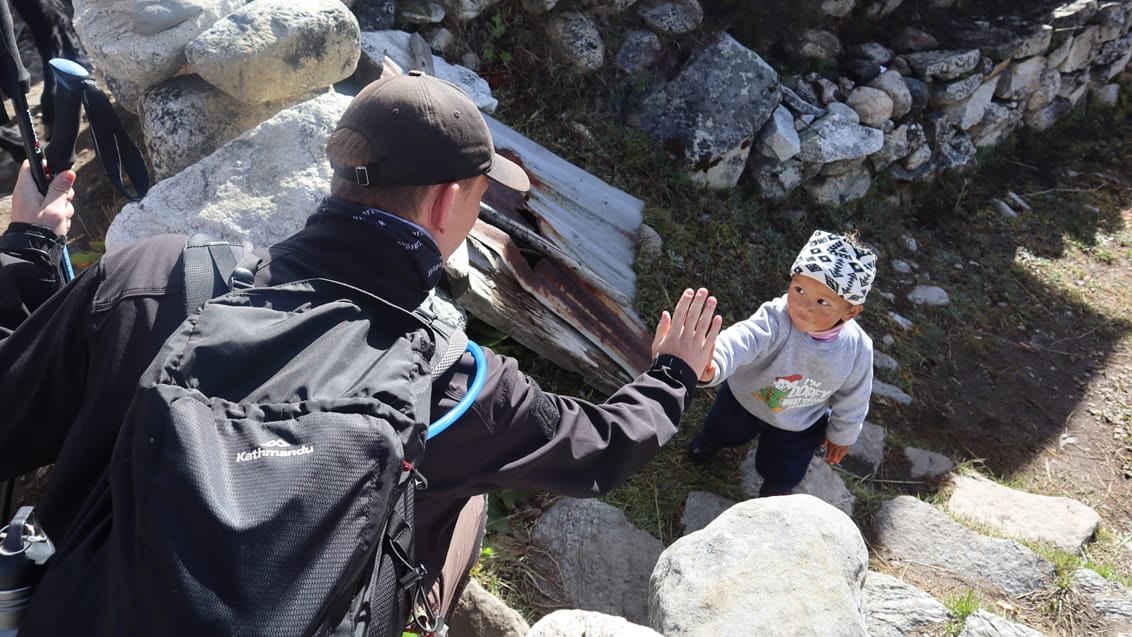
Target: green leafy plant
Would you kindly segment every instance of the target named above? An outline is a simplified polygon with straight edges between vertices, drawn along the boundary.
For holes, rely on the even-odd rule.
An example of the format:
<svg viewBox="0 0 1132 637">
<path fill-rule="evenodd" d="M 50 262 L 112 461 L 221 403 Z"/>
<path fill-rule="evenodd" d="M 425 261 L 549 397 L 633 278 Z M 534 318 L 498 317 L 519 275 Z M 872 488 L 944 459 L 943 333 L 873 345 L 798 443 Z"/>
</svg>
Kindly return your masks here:
<svg viewBox="0 0 1132 637">
<path fill-rule="evenodd" d="M 482 52 L 483 60 L 489 64 L 509 64 L 512 60 L 512 55 L 505 47 L 505 38 L 507 34 L 507 27 L 502 12 L 497 12 L 491 17 L 487 32 L 487 39 L 483 46 Z"/>
</svg>

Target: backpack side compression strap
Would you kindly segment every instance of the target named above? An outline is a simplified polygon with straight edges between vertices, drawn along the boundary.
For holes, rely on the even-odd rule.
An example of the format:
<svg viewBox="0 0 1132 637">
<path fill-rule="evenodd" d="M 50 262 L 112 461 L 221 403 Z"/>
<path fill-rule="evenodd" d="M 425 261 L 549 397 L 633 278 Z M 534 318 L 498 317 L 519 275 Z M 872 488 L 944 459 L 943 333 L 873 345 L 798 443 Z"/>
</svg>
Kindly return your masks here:
<svg viewBox="0 0 1132 637">
<path fill-rule="evenodd" d="M 190 314 L 202 306 L 206 301 L 229 291 L 228 279 L 243 253 L 243 247 L 226 242 L 217 240 L 206 234 L 197 232 L 190 237 L 183 252 L 184 276 L 184 291 L 186 312 Z"/>
</svg>

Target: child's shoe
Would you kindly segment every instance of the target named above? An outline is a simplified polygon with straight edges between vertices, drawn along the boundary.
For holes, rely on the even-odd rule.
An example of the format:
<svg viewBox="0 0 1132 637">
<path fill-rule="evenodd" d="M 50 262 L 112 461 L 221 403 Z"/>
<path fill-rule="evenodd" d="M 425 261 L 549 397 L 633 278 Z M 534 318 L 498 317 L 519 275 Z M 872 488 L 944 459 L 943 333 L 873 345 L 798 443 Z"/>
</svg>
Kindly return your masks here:
<svg viewBox="0 0 1132 637">
<path fill-rule="evenodd" d="M 689 461 L 698 464 L 704 464 L 712 460 L 718 451 L 719 447 L 706 440 L 702 434 L 697 434 L 690 443 L 687 449 L 686 456 Z"/>
</svg>

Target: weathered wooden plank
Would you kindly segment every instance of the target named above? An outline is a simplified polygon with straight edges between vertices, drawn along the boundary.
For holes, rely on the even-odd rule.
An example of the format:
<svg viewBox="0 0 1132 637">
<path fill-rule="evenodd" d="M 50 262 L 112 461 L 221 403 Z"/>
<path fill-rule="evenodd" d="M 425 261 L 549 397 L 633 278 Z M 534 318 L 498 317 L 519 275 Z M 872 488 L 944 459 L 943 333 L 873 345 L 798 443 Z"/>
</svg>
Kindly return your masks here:
<svg viewBox="0 0 1132 637">
<path fill-rule="evenodd" d="M 559 366 L 581 373 L 592 386 L 611 392 L 648 367 L 650 331 L 636 314 L 636 276 L 633 266 L 636 237 L 642 221 L 643 202 L 601 181 L 488 116 L 497 151 L 525 167 L 533 185 L 526 196 L 493 184 L 485 195 L 480 218 L 467 239 L 467 264 L 446 264 L 449 275 L 461 281 L 454 288 L 457 300 L 471 313 Z"/>
<path fill-rule="evenodd" d="M 643 220 L 643 201 L 608 184 L 569 162 L 489 116 L 485 116 L 498 151 L 523 166 L 531 177 L 532 188 L 523 207 L 525 220 L 536 231 L 592 270 L 595 275 L 619 290 L 629 299 L 635 299 L 636 275 L 633 266 L 637 232 Z M 513 200 L 500 202 L 489 195 L 487 200 L 495 209 L 505 213 L 516 206 Z"/>
<path fill-rule="evenodd" d="M 522 344 L 562 367 L 583 374 L 589 383 L 604 391 L 612 391 L 645 369 L 649 361 L 649 331 L 633 311 L 608 299 L 548 258 L 535 259 L 532 266 L 511 235 L 480 220 L 474 227 L 468 242 L 467 290 L 457 300 L 472 314 L 508 334 Z"/>
</svg>

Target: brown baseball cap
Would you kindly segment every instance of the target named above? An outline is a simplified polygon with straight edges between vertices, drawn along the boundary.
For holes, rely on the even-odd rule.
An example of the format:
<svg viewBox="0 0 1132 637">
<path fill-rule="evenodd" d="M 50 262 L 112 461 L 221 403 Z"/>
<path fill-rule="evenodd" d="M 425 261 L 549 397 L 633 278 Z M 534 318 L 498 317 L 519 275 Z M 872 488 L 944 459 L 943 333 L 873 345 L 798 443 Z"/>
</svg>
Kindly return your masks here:
<svg viewBox="0 0 1132 637">
<path fill-rule="evenodd" d="M 337 127 L 352 129 L 367 139 L 375 160 L 363 166 L 333 166 L 336 175 L 364 186 L 375 185 L 428 185 L 452 182 L 483 174 L 502 185 L 521 192 L 529 191 L 530 179 L 520 166 L 495 152 L 492 137 L 485 120 L 469 96 L 455 85 L 414 70 L 402 75 L 381 78 L 364 87 L 351 102 L 340 119 Z"/>
</svg>

